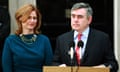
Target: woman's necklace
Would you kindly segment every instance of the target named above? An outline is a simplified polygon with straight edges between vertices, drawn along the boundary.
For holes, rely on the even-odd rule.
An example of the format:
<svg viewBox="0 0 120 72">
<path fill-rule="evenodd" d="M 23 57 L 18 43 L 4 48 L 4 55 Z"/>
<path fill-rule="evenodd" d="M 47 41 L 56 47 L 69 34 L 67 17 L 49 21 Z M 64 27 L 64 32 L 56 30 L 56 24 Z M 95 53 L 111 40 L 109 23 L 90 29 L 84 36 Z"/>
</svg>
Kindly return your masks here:
<svg viewBox="0 0 120 72">
<path fill-rule="evenodd" d="M 21 40 L 25 43 L 30 44 L 34 43 L 36 41 L 37 35 L 36 34 L 32 34 L 34 35 L 30 38 L 27 38 L 25 35 L 21 34 L 20 35 Z"/>
</svg>

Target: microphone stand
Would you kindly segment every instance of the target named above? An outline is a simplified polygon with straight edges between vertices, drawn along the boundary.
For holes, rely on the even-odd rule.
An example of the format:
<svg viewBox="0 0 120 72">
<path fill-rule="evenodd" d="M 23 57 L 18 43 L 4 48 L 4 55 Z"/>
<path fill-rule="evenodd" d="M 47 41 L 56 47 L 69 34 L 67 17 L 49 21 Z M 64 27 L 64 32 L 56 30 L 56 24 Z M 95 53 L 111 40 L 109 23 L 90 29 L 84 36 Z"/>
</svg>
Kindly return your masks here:
<svg viewBox="0 0 120 72">
<path fill-rule="evenodd" d="M 71 46 L 70 52 L 71 62 L 70 60 L 71 66 L 71 72 L 73 72 L 73 59 L 74 51 L 72 47 Z"/>
<path fill-rule="evenodd" d="M 81 39 L 78 43 L 78 47 L 83 48 L 84 43 L 83 42 Z M 80 63 L 78 63 L 76 71 L 77 72 L 79 71 Z"/>
<path fill-rule="evenodd" d="M 77 68 L 75 72 L 78 72 L 79 71 L 79 67 L 80 65 L 77 61 Z M 77 53 L 74 54 L 77 55 Z"/>
<path fill-rule="evenodd" d="M 78 64 L 77 67 L 76 72 L 80 71 L 79 70 L 80 64 Z"/>
<path fill-rule="evenodd" d="M 74 48 L 75 44 L 73 40 L 69 45 L 70 45 L 70 51 L 69 51 L 71 62 L 70 60 L 71 66 L 70 64 L 71 68 L 71 72 L 73 72 L 73 62 L 74 52 Z"/>
<path fill-rule="evenodd" d="M 73 65 L 73 60 L 71 58 L 71 72 L 73 72 L 73 68 L 72 63 Z"/>
</svg>

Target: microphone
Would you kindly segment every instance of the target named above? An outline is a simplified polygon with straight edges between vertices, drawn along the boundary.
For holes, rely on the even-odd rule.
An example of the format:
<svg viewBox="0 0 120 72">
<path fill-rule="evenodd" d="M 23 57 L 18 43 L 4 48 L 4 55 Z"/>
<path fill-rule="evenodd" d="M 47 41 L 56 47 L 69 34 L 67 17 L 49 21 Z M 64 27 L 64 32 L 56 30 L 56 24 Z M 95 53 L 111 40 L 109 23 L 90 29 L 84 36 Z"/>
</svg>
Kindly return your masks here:
<svg viewBox="0 0 120 72">
<path fill-rule="evenodd" d="M 73 41 L 69 43 L 69 47 L 70 49 L 68 53 L 69 53 L 71 59 L 70 63 L 71 61 L 71 72 L 73 72 L 73 66 L 72 68 L 74 54 L 74 49 L 75 45 L 74 41 Z"/>
<path fill-rule="evenodd" d="M 77 45 L 80 49 L 80 47 L 83 48 L 84 44 L 82 40 L 80 40 Z"/>
<path fill-rule="evenodd" d="M 84 44 L 82 40 L 81 40 L 79 41 L 78 41 L 77 46 L 78 50 L 80 48 L 83 48 Z M 81 53 L 81 49 L 80 51 L 80 55 L 76 52 L 76 56 L 82 57 L 81 56 L 82 56 Z M 78 66 L 79 64 L 78 57 L 75 58 L 77 58 Z"/>
<path fill-rule="evenodd" d="M 74 54 L 74 49 L 75 45 L 74 41 L 73 41 L 69 43 L 69 47 L 70 49 L 69 54 L 72 61 Z"/>
<path fill-rule="evenodd" d="M 79 40 L 77 44 L 78 48 L 83 48 L 84 44 L 84 43 L 81 39 L 80 42 Z M 79 70 L 79 63 L 76 70 L 76 72 L 80 71 Z"/>
</svg>

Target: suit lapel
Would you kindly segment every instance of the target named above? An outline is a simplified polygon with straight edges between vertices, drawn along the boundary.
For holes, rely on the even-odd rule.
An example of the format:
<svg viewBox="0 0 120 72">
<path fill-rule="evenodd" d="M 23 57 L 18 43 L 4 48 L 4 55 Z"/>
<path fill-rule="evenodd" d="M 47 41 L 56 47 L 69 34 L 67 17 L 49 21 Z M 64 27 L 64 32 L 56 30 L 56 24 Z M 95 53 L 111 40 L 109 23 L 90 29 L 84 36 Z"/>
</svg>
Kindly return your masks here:
<svg viewBox="0 0 120 72">
<path fill-rule="evenodd" d="M 72 31 L 74 30 L 70 31 L 68 35 L 68 40 L 67 38 L 68 41 L 66 42 L 72 42 L 74 39 L 74 31 Z"/>
<path fill-rule="evenodd" d="M 92 47 L 92 43 L 94 36 L 94 34 L 93 29 L 90 29 L 90 30 L 87 42 L 85 52 L 82 59 L 81 60 L 81 65 L 85 63 L 86 60 L 87 62 L 87 57 L 89 56 L 89 52 Z"/>
</svg>

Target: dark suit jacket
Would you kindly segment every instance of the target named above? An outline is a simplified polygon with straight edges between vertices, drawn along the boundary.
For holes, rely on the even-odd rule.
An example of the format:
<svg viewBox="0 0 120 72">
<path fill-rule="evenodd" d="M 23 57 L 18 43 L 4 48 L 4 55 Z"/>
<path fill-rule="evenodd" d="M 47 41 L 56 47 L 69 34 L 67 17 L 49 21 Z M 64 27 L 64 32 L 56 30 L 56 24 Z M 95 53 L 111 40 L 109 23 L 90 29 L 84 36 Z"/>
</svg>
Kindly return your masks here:
<svg viewBox="0 0 120 72">
<path fill-rule="evenodd" d="M 82 59 L 81 58 L 80 66 L 94 66 L 98 65 L 103 64 L 106 66 L 108 66 L 112 67 L 111 70 L 111 72 L 117 72 L 118 68 L 118 65 L 114 55 L 114 51 L 112 47 L 111 48 L 111 43 L 109 39 L 108 35 L 103 32 L 93 29 L 90 29 L 90 32 L 88 38 L 85 52 Z M 56 48 L 53 60 L 53 65 L 56 65 L 65 64 L 69 66 L 71 65 L 71 61 L 70 56 L 68 53 L 70 49 L 69 46 L 69 44 L 72 40 L 73 42 L 74 31 L 70 31 L 70 32 L 65 33 L 59 36 L 56 41 Z M 77 66 L 76 57 L 74 56 L 73 62 L 72 64 L 73 66 Z"/>
</svg>

